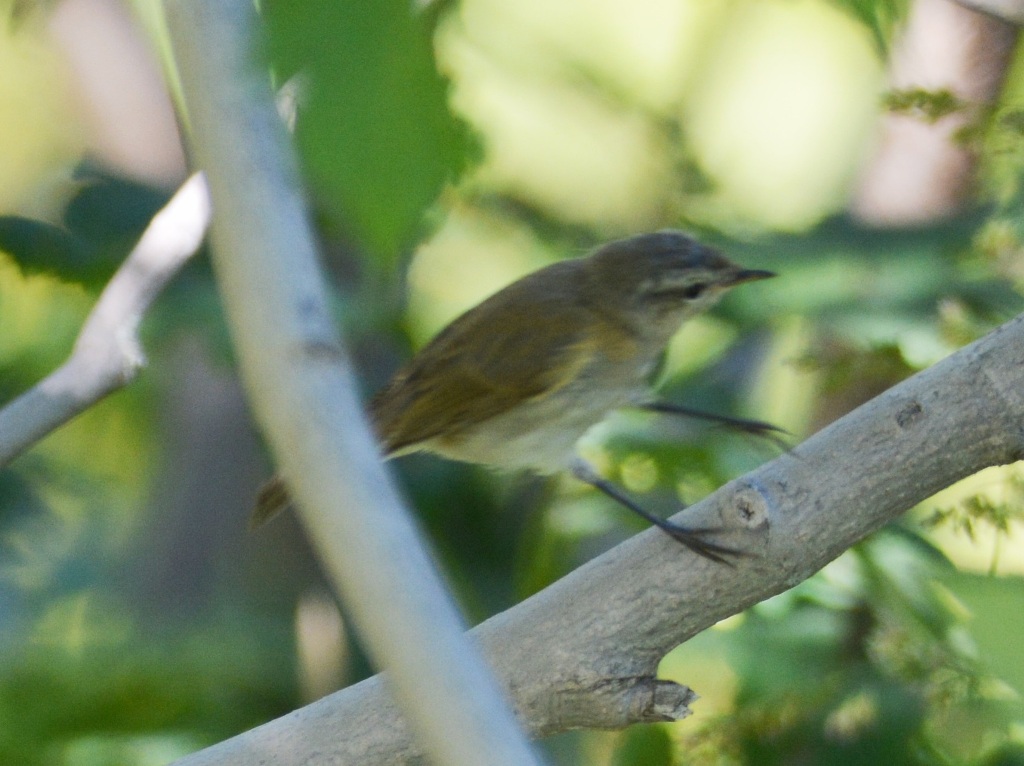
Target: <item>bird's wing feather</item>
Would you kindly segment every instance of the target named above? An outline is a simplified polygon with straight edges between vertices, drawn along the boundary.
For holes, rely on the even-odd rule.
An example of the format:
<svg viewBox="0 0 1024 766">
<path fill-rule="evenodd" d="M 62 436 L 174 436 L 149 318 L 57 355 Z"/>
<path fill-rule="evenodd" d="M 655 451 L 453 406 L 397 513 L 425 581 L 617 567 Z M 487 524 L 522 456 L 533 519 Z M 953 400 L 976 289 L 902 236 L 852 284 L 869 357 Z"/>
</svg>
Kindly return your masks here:
<svg viewBox="0 0 1024 766">
<path fill-rule="evenodd" d="M 371 415 L 387 455 L 443 434 L 452 434 L 503 413 L 525 399 L 549 395 L 573 381 L 590 358 L 594 340 L 586 310 L 547 305 L 542 295 L 535 300 L 507 301 L 471 310 L 443 331 L 370 403 Z"/>
</svg>

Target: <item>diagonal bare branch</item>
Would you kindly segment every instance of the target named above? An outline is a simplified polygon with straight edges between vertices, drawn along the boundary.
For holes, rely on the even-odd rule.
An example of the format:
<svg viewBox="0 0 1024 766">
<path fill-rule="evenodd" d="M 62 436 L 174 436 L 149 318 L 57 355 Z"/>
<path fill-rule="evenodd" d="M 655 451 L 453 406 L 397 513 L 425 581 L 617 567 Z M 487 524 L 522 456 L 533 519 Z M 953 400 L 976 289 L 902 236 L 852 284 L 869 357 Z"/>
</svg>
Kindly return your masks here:
<svg viewBox="0 0 1024 766">
<path fill-rule="evenodd" d="M 724 487 L 673 521 L 733 529 L 722 541 L 758 554 L 725 568 L 689 553 L 655 529 L 647 531 L 595 559 L 533 597 L 472 630 L 516 702 L 520 716 L 535 737 L 575 728 L 617 728 L 633 723 L 676 719 L 686 714 L 690 690 L 655 678 L 658 661 L 672 648 L 720 620 L 802 581 L 861 539 L 941 489 L 988 466 L 1013 462 L 1024 456 L 1024 314 L 929 369 L 919 373 L 843 417 L 786 454 Z M 235 766 L 263 762 L 291 766 L 313 762 L 366 766 L 419 763 L 421 758 L 378 676 L 178 762 L 177 766 Z"/>
<path fill-rule="evenodd" d="M 201 174 L 195 174 L 184 183 L 168 203 L 152 220 L 133 250 L 105 287 L 83 326 L 67 361 L 42 381 L 0 409 L 0 466 L 5 465 L 45 436 L 109 394 L 133 381 L 146 360 L 138 338 L 139 323 L 153 301 L 200 247 L 210 220 L 210 210 L 205 181 Z"/>
</svg>

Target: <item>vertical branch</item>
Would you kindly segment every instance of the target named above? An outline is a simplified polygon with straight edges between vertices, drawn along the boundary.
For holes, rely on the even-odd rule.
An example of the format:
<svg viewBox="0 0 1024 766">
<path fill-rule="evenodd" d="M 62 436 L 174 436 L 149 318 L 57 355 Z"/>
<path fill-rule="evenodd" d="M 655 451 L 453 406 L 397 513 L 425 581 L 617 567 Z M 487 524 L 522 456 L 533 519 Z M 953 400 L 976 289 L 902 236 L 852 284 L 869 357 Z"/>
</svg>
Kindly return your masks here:
<svg viewBox="0 0 1024 766">
<path fill-rule="evenodd" d="M 169 0 L 166 10 L 192 128 L 194 155 L 208 176 L 215 213 L 211 231 L 217 277 L 250 400 L 297 502 L 300 518 L 346 605 L 370 655 L 388 674 L 388 685 L 420 745 L 436 763 L 457 766 L 536 764 L 537 760 L 476 649 L 464 635 L 461 619 L 439 580 L 415 528 L 383 468 L 356 395 L 347 356 L 333 328 L 312 234 L 293 162 L 265 77 L 250 67 L 247 58 L 254 12 L 247 0 Z"/>
<path fill-rule="evenodd" d="M 852 204 L 853 212 L 868 224 L 891 226 L 923 224 L 960 211 L 972 196 L 977 164 L 976 152 L 965 134 L 982 118 L 984 109 L 996 99 L 1010 63 L 1018 30 L 1007 21 L 967 8 L 951 0 L 914 0 L 908 21 L 897 43 L 891 64 L 891 87 L 898 92 L 911 93 L 918 90 L 934 94 L 946 94 L 951 101 L 949 113 L 930 115 L 923 110 L 890 113 L 884 116 L 878 148 L 864 172 Z"/>
</svg>

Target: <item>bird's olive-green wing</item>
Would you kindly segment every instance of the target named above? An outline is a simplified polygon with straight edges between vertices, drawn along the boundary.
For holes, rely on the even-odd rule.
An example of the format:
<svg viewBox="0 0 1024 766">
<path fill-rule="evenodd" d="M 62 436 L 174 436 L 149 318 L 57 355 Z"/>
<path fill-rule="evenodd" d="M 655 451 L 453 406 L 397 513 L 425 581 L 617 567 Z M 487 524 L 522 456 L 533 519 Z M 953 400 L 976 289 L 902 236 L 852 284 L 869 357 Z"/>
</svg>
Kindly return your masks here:
<svg viewBox="0 0 1024 766">
<path fill-rule="evenodd" d="M 527 300 L 482 304 L 453 322 L 415 357 L 371 403 L 371 414 L 386 453 L 393 453 L 443 434 L 453 434 L 507 411 L 522 400 L 549 395 L 571 382 L 586 364 L 594 342 L 590 328 L 593 320 L 585 310 Z"/>
</svg>

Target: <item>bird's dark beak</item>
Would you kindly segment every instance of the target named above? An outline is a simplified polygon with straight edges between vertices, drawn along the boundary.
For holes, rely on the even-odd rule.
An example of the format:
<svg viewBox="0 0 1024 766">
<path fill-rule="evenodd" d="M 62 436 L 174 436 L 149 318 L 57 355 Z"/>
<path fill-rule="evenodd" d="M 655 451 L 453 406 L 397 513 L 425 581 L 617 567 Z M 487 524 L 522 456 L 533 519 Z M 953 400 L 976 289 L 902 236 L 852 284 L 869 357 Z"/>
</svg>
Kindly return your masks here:
<svg viewBox="0 0 1024 766">
<path fill-rule="evenodd" d="M 747 282 L 761 280 L 771 278 L 777 276 L 774 272 L 763 270 L 742 269 L 737 271 L 730 277 L 726 280 L 725 285 L 730 287 Z"/>
</svg>

